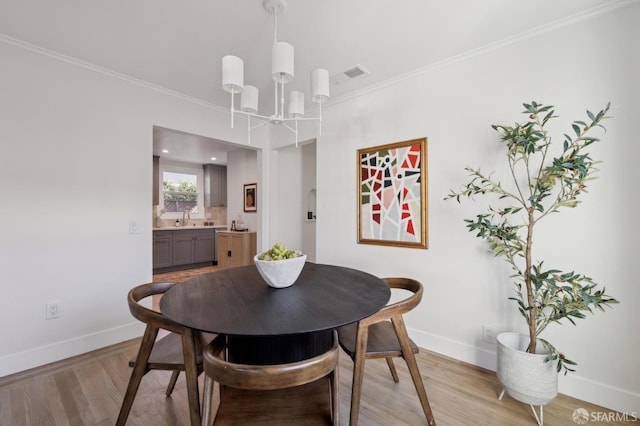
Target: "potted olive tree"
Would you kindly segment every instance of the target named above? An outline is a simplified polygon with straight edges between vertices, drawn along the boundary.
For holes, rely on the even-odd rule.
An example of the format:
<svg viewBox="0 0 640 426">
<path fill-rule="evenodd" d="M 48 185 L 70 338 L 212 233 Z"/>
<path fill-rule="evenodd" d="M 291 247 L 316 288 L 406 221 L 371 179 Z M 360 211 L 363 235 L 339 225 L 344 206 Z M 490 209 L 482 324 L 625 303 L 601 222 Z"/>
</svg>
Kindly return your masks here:
<svg viewBox="0 0 640 426">
<path fill-rule="evenodd" d="M 543 406 L 557 395 L 557 373 L 572 371 L 576 363 L 557 350 L 555 346 L 539 336 L 548 325 L 565 319 L 575 325 L 575 319 L 585 318 L 585 312 L 618 302 L 588 276 L 573 271 L 567 272 L 556 269 L 548 269 L 542 260 L 534 260 L 533 250 L 534 230 L 539 221 L 563 209 L 576 207 L 582 194 L 586 192 L 587 183 L 595 177 L 597 162 L 590 158 L 586 148 L 600 140 L 591 135 L 607 117 L 610 104 L 596 114 L 587 111 L 588 120 L 572 122 L 572 132 L 565 135 L 559 154 L 552 158 L 552 140 L 546 128 L 549 121 L 555 117 L 553 107 L 532 102 L 524 105 L 528 120 L 511 126 L 493 125 L 504 143 L 511 179 L 503 183 L 477 169 L 466 167 L 471 179 L 457 191 L 452 191 L 445 199 L 455 199 L 491 196 L 497 203 L 472 219 L 465 219 L 468 230 L 487 242 L 491 253 L 504 259 L 512 266 L 515 295 L 509 299 L 514 300 L 527 325 L 528 335 L 507 332 L 498 337 L 498 376 L 508 394 L 523 402 Z M 538 378 L 539 372 L 523 371 L 522 363 L 506 359 L 512 354 L 521 355 L 537 361 L 551 378 Z M 556 388 L 549 391 L 541 390 L 537 380 Z M 511 374 L 524 373 L 522 378 L 505 377 Z M 520 385 L 531 385 L 532 390 L 520 389 Z"/>
</svg>

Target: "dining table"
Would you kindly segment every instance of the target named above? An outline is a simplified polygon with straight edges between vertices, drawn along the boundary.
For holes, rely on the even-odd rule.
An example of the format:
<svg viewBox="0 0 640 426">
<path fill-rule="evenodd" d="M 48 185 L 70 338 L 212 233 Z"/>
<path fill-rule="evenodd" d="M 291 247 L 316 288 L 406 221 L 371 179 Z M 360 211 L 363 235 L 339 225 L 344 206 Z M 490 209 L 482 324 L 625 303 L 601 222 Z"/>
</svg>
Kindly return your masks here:
<svg viewBox="0 0 640 426">
<path fill-rule="evenodd" d="M 309 358 L 329 350 L 333 343 L 333 330 L 372 315 L 387 304 L 391 293 L 387 284 L 381 279 L 364 271 L 342 266 L 306 262 L 296 281 L 288 288 L 271 288 L 262 278 L 254 265 L 225 269 L 197 276 L 173 287 L 163 295 L 159 305 L 164 316 L 178 323 L 200 332 L 221 334 L 226 335 L 229 361 L 257 365 L 287 363 Z M 191 407 L 191 413 L 200 413 L 199 407 Z M 201 419 L 192 417 L 192 424 L 198 424 Z M 183 350 L 193 353 L 197 350 L 193 347 Z"/>
</svg>

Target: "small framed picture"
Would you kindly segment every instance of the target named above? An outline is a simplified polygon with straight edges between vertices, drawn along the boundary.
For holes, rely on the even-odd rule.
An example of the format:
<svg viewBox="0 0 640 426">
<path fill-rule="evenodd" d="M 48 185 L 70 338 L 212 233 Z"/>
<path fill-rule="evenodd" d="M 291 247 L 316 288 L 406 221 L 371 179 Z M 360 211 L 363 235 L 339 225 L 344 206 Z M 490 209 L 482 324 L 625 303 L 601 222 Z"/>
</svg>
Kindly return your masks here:
<svg viewBox="0 0 640 426">
<path fill-rule="evenodd" d="M 244 184 L 244 212 L 257 212 L 257 183 L 251 183 L 249 184 Z"/>
</svg>

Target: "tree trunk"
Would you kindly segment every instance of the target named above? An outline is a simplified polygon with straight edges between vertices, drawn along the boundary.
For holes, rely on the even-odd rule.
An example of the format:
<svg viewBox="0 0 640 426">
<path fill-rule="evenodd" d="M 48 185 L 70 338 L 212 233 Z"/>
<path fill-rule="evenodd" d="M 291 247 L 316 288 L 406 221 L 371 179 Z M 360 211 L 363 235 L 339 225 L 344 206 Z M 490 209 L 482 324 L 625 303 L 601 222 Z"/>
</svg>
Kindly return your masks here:
<svg viewBox="0 0 640 426">
<path fill-rule="evenodd" d="M 532 265 L 532 243 L 534 220 L 534 208 L 532 207 L 527 208 L 528 214 L 528 221 L 526 245 L 525 257 L 526 261 L 525 274 L 525 283 L 527 295 L 527 300 L 529 309 L 528 316 L 529 314 L 528 324 L 530 340 L 529 346 L 527 352 L 532 353 L 536 353 L 536 308 L 534 305 L 534 300 L 531 275 Z"/>
</svg>

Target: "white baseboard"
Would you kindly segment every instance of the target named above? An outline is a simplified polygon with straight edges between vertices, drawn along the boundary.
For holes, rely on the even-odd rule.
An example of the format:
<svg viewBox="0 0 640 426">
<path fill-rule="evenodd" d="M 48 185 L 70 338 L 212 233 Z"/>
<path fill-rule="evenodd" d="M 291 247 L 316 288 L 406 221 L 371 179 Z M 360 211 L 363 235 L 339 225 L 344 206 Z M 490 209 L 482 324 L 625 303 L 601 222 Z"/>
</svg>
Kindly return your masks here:
<svg viewBox="0 0 640 426">
<path fill-rule="evenodd" d="M 135 322 L 130 324 L 66 340 L 53 343 L 0 357 L 0 377 L 2 377 L 64 359 L 88 352 L 134 338 L 139 337 L 143 334 L 145 325 L 139 322 Z"/>
<path fill-rule="evenodd" d="M 581 377 L 575 373 L 570 373 L 565 376 L 561 375 L 559 379 L 559 392 L 566 395 L 625 414 L 630 418 L 640 417 L 640 395 L 635 393 L 606 384 Z M 496 351 L 477 347 L 444 337 L 435 335 L 414 329 L 408 329 L 409 334 L 419 347 L 471 364 L 494 371 L 496 370 Z M 598 415 L 594 412 L 593 417 Z"/>
<path fill-rule="evenodd" d="M 574 373 L 569 373 L 565 376 L 561 375 L 559 379 L 559 392 L 563 394 L 607 408 L 627 415 L 627 420 L 633 417 L 640 418 L 640 395 L 616 387 L 579 376 Z M 592 418 L 597 419 L 597 415 L 592 412 Z"/>
</svg>

